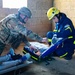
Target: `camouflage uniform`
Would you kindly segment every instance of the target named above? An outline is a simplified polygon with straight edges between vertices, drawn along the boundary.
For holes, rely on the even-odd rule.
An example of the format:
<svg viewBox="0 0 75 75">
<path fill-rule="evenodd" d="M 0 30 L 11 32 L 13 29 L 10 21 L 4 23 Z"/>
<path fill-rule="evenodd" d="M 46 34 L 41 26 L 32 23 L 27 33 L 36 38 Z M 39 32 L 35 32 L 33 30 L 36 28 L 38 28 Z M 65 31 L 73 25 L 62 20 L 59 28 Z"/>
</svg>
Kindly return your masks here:
<svg viewBox="0 0 75 75">
<path fill-rule="evenodd" d="M 24 43 L 29 46 L 30 46 L 30 44 L 27 40 L 26 37 L 28 37 L 32 39 L 32 40 L 36 40 L 40 42 L 42 41 L 42 37 L 39 36 L 35 33 L 30 30 L 29 30 L 25 27 L 23 23 L 21 23 L 17 17 L 17 15 L 15 14 L 11 14 L 9 15 L 0 21 L 0 54 L 1 54 L 6 44 L 10 44 L 14 42 L 16 40 L 13 40 L 13 38 L 17 38 L 17 40 L 19 35 L 23 36 L 26 40 L 23 39 Z"/>
</svg>

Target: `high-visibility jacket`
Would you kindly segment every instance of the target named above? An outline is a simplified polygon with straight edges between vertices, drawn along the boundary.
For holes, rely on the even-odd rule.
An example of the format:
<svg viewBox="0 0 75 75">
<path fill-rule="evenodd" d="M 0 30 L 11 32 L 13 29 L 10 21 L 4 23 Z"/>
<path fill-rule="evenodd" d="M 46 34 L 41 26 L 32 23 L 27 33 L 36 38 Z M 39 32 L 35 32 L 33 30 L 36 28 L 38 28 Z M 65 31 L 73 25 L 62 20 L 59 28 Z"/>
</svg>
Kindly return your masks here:
<svg viewBox="0 0 75 75">
<path fill-rule="evenodd" d="M 68 55 L 72 55 L 74 53 L 74 43 L 73 43 L 74 42 L 74 27 L 72 21 L 64 13 L 61 13 L 62 15 L 61 15 L 62 16 L 58 23 L 56 23 L 55 28 L 53 32 L 49 32 L 47 36 L 50 36 L 48 37 L 49 40 L 49 37 L 50 37 L 50 40 L 52 36 L 55 34 L 57 34 L 57 38 L 64 38 L 64 39 L 67 38 L 67 40 L 63 42 L 63 46 L 60 47 L 59 49 L 55 50 L 56 53 L 58 56 L 61 56 L 61 57 L 64 56 L 68 54 Z M 50 34 L 51 34 L 51 35 Z M 51 40 L 50 41 L 51 41 Z"/>
<path fill-rule="evenodd" d="M 73 49 L 74 43 L 73 44 L 74 40 L 74 27 L 72 21 L 63 13 L 62 12 L 62 16 L 60 20 L 56 25 L 56 29 L 54 30 L 56 30 L 55 34 L 57 34 L 57 37 L 60 38 L 61 37 L 65 39 L 66 37 L 67 39 L 63 44 L 63 48 L 62 46 L 61 50 L 57 51 L 57 54 L 61 56 L 65 54 L 67 54 L 72 55 L 74 52 L 74 47 Z"/>
<path fill-rule="evenodd" d="M 56 29 L 55 34 L 56 32 L 58 39 L 60 37 L 65 38 L 69 37 L 69 39 L 71 35 L 72 37 L 74 32 L 74 27 L 72 22 L 66 15 L 62 13 L 62 17 L 58 23 L 56 24 L 55 31 Z"/>
</svg>

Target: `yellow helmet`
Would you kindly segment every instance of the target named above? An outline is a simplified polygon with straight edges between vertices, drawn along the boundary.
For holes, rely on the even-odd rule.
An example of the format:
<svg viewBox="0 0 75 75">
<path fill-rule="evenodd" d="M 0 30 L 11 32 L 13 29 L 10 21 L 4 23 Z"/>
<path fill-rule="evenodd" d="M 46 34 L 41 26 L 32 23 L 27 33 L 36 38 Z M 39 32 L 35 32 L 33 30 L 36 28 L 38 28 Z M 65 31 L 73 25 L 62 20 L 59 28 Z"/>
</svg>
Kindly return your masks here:
<svg viewBox="0 0 75 75">
<path fill-rule="evenodd" d="M 50 21 L 57 13 L 58 15 L 60 11 L 55 7 L 50 8 L 47 12 L 47 16 Z"/>
</svg>

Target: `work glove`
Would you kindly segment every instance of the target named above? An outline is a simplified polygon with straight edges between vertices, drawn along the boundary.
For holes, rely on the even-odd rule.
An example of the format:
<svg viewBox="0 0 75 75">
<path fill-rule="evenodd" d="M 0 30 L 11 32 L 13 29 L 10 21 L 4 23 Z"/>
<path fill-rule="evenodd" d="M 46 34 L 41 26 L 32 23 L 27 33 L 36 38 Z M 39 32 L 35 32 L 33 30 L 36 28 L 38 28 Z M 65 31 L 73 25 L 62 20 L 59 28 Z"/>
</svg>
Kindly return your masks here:
<svg viewBox="0 0 75 75">
<path fill-rule="evenodd" d="M 54 34 L 52 40 L 51 44 L 55 44 L 56 43 L 58 39 L 56 34 Z"/>
</svg>

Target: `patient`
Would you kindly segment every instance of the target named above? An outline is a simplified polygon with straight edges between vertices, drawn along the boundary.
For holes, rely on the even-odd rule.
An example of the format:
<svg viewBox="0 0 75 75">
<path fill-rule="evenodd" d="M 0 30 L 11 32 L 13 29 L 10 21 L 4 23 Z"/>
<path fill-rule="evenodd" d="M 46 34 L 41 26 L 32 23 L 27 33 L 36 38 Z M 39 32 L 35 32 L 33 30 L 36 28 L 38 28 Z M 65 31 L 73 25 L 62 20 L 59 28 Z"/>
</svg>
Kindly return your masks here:
<svg viewBox="0 0 75 75">
<path fill-rule="evenodd" d="M 46 50 L 50 47 L 46 44 L 41 43 L 37 42 L 30 42 L 31 45 L 34 46 L 34 49 L 31 49 L 27 46 L 25 46 L 26 49 L 24 50 L 28 50 L 29 52 L 29 50 L 35 54 L 39 56 Z"/>
<path fill-rule="evenodd" d="M 36 42 L 31 43 L 34 47 L 36 49 L 30 49 L 29 47 L 29 50 L 33 52 L 35 54 L 39 56 L 43 54 L 43 52 L 47 51 L 45 52 L 49 51 L 50 52 L 46 54 L 50 54 L 49 53 L 52 55 L 56 49 L 60 47 L 63 39 L 62 38 L 58 38 L 58 39 L 54 41 L 55 40 L 52 41 L 50 46 L 40 43 Z M 57 46 L 56 44 L 57 42 Z M 26 47 L 25 46 L 25 48 L 26 48 Z"/>
</svg>

